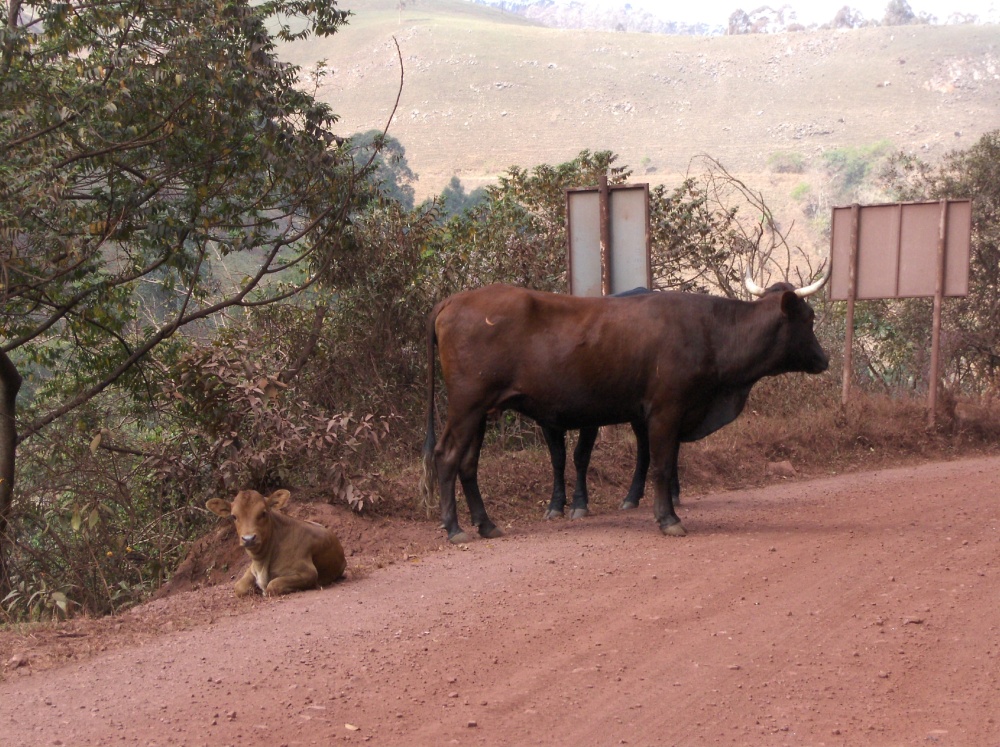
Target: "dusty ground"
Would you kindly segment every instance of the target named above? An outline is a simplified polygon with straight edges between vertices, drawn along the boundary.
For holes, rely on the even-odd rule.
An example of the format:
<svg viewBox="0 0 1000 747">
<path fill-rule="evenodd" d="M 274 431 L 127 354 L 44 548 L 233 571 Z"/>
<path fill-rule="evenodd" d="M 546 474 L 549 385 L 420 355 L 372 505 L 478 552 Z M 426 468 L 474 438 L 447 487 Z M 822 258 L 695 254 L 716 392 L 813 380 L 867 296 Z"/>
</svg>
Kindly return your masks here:
<svg viewBox="0 0 1000 747">
<path fill-rule="evenodd" d="M 506 538 L 435 552 L 440 540 L 433 522 L 410 522 L 409 559 L 380 568 L 377 563 L 332 588 L 273 600 L 233 600 L 226 586 L 197 589 L 162 598 L 108 623 L 127 633 L 119 646 L 107 628 L 60 626 L 69 644 L 91 654 L 75 663 L 23 651 L 23 666 L 7 665 L 0 688 L 0 741 L 3 745 L 182 744 L 296 745 L 368 742 L 381 745 L 921 744 L 1000 745 L 1000 504 L 996 488 L 1000 458 L 984 457 L 693 496 L 680 511 L 690 536 L 679 540 L 658 535 L 648 505 L 629 514 L 602 509 L 588 520 L 512 525 Z"/>
</svg>

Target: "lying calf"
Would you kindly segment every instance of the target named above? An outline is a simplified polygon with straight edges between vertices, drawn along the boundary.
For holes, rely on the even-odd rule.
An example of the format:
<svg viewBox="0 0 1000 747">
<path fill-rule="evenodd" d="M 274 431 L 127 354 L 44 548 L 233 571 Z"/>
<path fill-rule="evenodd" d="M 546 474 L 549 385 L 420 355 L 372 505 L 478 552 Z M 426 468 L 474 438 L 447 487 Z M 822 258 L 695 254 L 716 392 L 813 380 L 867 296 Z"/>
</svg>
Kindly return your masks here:
<svg viewBox="0 0 1000 747">
<path fill-rule="evenodd" d="M 237 596 L 243 596 L 254 590 L 255 583 L 266 595 L 278 595 L 330 584 L 342 576 L 346 566 L 345 554 L 339 541 L 332 531 L 320 525 L 290 517 L 277 510 L 285 506 L 290 498 L 289 490 L 278 490 L 266 497 L 253 490 L 239 491 L 232 502 L 218 498 L 210 499 L 205 506 L 217 515 L 234 519 L 240 543 L 252 560 L 245 574 L 236 582 L 234 589 Z"/>
</svg>

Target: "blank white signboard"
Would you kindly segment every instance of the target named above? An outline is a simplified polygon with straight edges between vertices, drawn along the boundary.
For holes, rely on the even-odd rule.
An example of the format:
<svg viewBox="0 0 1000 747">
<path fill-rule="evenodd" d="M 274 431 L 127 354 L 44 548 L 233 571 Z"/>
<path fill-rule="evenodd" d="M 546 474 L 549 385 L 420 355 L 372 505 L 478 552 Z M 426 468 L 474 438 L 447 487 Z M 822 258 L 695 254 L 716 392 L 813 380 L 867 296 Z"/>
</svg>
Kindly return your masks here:
<svg viewBox="0 0 1000 747">
<path fill-rule="evenodd" d="M 639 287 L 651 288 L 651 274 L 648 207 L 648 184 L 613 187 L 609 188 L 609 217 L 611 238 L 609 252 L 611 293 L 617 293 Z M 575 296 L 602 297 L 602 273 L 600 245 L 600 192 L 594 189 L 567 190 L 567 220 L 569 240 L 569 291 Z"/>
</svg>

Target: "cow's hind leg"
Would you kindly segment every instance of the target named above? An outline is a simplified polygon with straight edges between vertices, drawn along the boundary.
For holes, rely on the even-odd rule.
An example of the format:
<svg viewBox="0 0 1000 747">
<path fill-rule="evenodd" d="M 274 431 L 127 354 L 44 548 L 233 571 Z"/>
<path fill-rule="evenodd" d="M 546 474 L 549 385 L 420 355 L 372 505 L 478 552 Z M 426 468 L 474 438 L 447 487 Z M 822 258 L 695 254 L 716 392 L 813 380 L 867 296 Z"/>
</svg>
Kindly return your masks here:
<svg viewBox="0 0 1000 747">
<path fill-rule="evenodd" d="M 486 418 L 483 417 L 461 462 L 459 470 L 459 475 L 470 512 L 471 521 L 478 529 L 480 536 L 484 538 L 495 538 L 503 536 L 503 532 L 489 518 L 484 505 L 478 484 L 478 466 L 486 425 Z M 457 541 L 452 538 L 452 543 Z"/>
<path fill-rule="evenodd" d="M 302 590 L 314 589 L 318 587 L 318 571 L 313 563 L 308 561 L 300 564 L 293 572 L 271 579 L 268 583 L 266 589 L 266 596 L 276 596 Z"/>
<path fill-rule="evenodd" d="M 461 528 L 458 522 L 455 492 L 455 482 L 459 475 L 461 463 L 469 460 L 467 454 L 471 445 L 476 442 L 476 436 L 485 426 L 485 413 L 470 413 L 458 418 L 450 411 L 446 426 L 434 450 L 434 459 L 438 478 L 442 527 L 447 533 L 450 542 L 457 544 L 468 542 L 470 538 Z"/>
<path fill-rule="evenodd" d="M 565 478 L 566 452 L 565 443 L 565 431 L 557 428 L 541 426 L 547 447 L 548 447 L 553 474 L 553 482 L 552 493 L 549 506 L 544 515 L 544 520 L 549 520 L 563 517 L 566 501 Z"/>
<path fill-rule="evenodd" d="M 589 496 L 587 486 L 587 474 L 593 450 L 598 434 L 598 427 L 589 427 L 580 429 L 578 442 L 574 452 L 574 464 L 576 476 L 576 480 L 570 517 L 574 519 L 585 518 L 589 513 Z"/>
</svg>

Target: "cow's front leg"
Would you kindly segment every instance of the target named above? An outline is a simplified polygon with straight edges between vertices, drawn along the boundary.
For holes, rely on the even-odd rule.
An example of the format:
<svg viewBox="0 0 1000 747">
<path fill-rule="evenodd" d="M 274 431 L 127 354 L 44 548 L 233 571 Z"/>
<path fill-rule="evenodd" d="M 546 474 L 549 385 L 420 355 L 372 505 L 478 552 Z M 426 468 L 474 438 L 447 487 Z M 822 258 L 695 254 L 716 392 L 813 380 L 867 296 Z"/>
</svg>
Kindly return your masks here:
<svg viewBox="0 0 1000 747">
<path fill-rule="evenodd" d="M 669 536 L 685 536 L 686 532 L 674 510 L 670 488 L 671 482 L 676 476 L 679 443 L 676 429 L 670 428 L 668 423 L 654 423 L 650 421 L 650 463 L 654 494 L 654 515 L 662 533 Z"/>
<path fill-rule="evenodd" d="M 234 592 L 237 597 L 245 596 L 253 592 L 256 587 L 256 579 L 253 570 L 252 563 L 241 578 L 235 583 Z"/>
<path fill-rule="evenodd" d="M 560 429 L 541 425 L 544 438 L 549 452 L 553 475 L 553 487 L 549 506 L 544 515 L 545 521 L 563 517 L 566 500 L 565 479 L 566 451 L 565 446 L 565 431 Z"/>
<path fill-rule="evenodd" d="M 593 450 L 598 434 L 598 427 L 580 428 L 577 446 L 574 451 L 574 465 L 576 476 L 576 482 L 573 495 L 572 508 L 570 518 L 575 519 L 583 518 L 589 515 L 589 498 L 587 486 L 587 474 Z"/>
<path fill-rule="evenodd" d="M 633 509 L 638 507 L 640 501 L 644 494 L 645 486 L 650 460 L 648 430 L 646 423 L 641 421 L 631 423 L 636 440 L 636 462 L 631 485 L 627 494 L 620 507 L 623 510 Z"/>
</svg>

